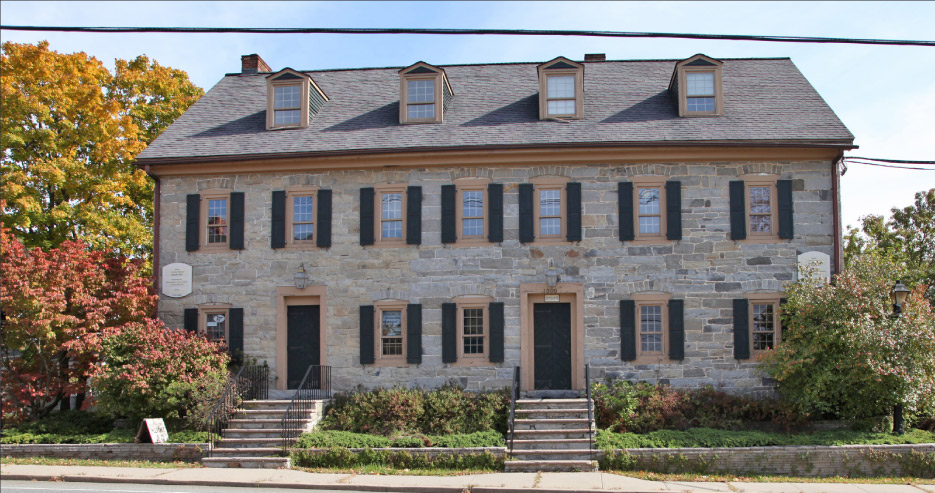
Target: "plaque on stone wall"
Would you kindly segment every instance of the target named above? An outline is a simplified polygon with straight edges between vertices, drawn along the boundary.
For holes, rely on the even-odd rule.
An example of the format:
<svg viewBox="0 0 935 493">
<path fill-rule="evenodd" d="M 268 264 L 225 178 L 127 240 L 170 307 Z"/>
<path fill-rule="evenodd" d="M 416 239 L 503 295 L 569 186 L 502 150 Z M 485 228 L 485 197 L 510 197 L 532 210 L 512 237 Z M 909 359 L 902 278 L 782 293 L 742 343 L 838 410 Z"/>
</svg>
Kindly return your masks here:
<svg viewBox="0 0 935 493">
<path fill-rule="evenodd" d="M 164 266 L 162 270 L 162 291 L 165 296 L 176 298 L 186 296 L 192 292 L 192 266 L 182 263 L 173 263 Z"/>
<path fill-rule="evenodd" d="M 823 280 L 826 282 L 830 282 L 830 256 L 825 253 L 814 251 L 798 254 L 798 258 L 799 276 L 805 276 L 809 274 L 814 278 Z M 804 270 L 807 266 L 808 271 Z"/>
</svg>

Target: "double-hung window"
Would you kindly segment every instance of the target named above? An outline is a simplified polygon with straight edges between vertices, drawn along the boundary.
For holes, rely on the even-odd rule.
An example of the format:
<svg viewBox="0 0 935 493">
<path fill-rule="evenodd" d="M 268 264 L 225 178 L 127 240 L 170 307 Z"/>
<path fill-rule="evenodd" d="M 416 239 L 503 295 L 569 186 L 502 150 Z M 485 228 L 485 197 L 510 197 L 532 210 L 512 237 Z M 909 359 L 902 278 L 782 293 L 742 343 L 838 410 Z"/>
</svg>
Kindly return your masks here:
<svg viewBox="0 0 935 493">
<path fill-rule="evenodd" d="M 229 247 L 230 237 L 230 192 L 225 190 L 207 191 L 201 193 L 201 214 L 202 220 L 201 243 L 205 249 L 225 249 Z"/>
<path fill-rule="evenodd" d="M 273 106 L 274 116 L 274 126 L 291 126 L 301 124 L 302 92 L 302 87 L 298 84 L 293 85 L 282 85 L 274 86 L 274 102 Z"/>
<path fill-rule="evenodd" d="M 716 93 L 715 90 L 715 72 L 689 72 L 685 74 L 686 84 L 686 108 L 689 113 L 714 113 L 716 109 L 715 102 Z"/>
<path fill-rule="evenodd" d="M 408 121 L 431 120 L 435 118 L 435 79 L 415 79 L 407 81 L 407 109 Z"/>
<path fill-rule="evenodd" d="M 583 117 L 583 103 L 584 65 L 562 57 L 558 57 L 537 67 L 539 80 L 539 111 L 540 119 L 579 119 Z"/>
<path fill-rule="evenodd" d="M 554 76 L 547 76 L 547 115 L 551 117 L 556 116 L 572 116 L 576 114 L 576 100 L 575 75 L 556 75 Z"/>
<path fill-rule="evenodd" d="M 446 107 L 454 95 L 444 70 L 423 62 L 418 62 L 399 71 L 400 77 L 400 104 L 399 119 L 400 123 L 442 123 Z"/>
<path fill-rule="evenodd" d="M 404 226 L 404 192 L 401 190 L 397 191 L 381 191 L 379 195 L 380 240 L 384 242 L 402 242 L 404 238 L 403 236 Z"/>
<path fill-rule="evenodd" d="M 563 228 L 564 224 L 562 210 L 563 212 L 563 188 L 555 186 L 546 186 L 536 189 L 537 198 L 536 203 L 537 207 L 536 238 L 547 239 L 564 239 Z"/>
<path fill-rule="evenodd" d="M 678 99 L 678 108 L 679 116 L 685 117 L 710 116 L 722 116 L 724 101 L 722 83 L 722 71 L 724 62 L 699 54 L 677 63 L 669 88 Z"/>
</svg>

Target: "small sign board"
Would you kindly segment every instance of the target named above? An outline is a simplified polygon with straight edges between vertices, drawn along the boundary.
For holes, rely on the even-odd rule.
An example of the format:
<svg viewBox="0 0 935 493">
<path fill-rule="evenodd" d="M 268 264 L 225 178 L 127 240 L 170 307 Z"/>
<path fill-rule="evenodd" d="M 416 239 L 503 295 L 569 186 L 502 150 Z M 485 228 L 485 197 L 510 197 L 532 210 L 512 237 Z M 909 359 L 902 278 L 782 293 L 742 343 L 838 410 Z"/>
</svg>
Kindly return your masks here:
<svg viewBox="0 0 935 493">
<path fill-rule="evenodd" d="M 175 298 L 186 296 L 192 292 L 192 266 L 184 263 L 173 263 L 164 266 L 162 270 L 162 290 L 164 295 Z"/>
<path fill-rule="evenodd" d="M 556 303 L 560 301 L 560 296 L 558 295 L 546 295 L 544 296 L 545 300 L 544 301 L 548 303 Z"/>
<path fill-rule="evenodd" d="M 135 441 L 138 443 L 166 443 L 168 440 L 168 433 L 162 418 L 145 418 L 141 424 L 138 430 Z"/>
<path fill-rule="evenodd" d="M 808 273 L 810 277 L 822 280 L 825 282 L 830 282 L 830 255 L 816 251 L 810 251 L 798 255 L 798 265 L 800 275 L 804 277 L 806 273 L 805 268 L 809 268 Z"/>
</svg>

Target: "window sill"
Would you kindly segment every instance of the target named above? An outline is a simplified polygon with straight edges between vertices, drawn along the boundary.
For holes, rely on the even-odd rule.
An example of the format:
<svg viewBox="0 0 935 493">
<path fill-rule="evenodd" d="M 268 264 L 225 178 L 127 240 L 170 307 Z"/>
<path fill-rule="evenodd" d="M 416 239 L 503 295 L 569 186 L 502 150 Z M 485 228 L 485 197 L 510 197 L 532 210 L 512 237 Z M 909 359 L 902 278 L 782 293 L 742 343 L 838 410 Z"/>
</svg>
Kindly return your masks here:
<svg viewBox="0 0 935 493">
<path fill-rule="evenodd" d="M 364 366 L 369 366 L 377 368 L 387 368 L 394 367 L 403 368 L 412 366 L 411 364 L 407 363 L 405 359 L 399 360 L 395 360 L 377 359 L 373 364 Z"/>
<path fill-rule="evenodd" d="M 658 237 L 637 237 L 632 240 L 627 240 L 623 242 L 633 245 L 646 245 L 650 244 L 655 245 L 669 245 L 677 243 L 677 240 L 670 240 L 663 236 Z"/>
<path fill-rule="evenodd" d="M 495 244 L 485 238 L 472 238 L 460 239 L 460 238 L 454 243 L 445 244 L 452 247 L 465 246 L 491 246 Z"/>
<path fill-rule="evenodd" d="M 746 239 L 738 240 L 734 240 L 742 243 L 751 244 L 761 244 L 778 243 L 786 241 L 790 241 L 782 239 L 777 236 L 763 237 L 752 237 L 752 238 L 748 236 Z"/>
<path fill-rule="evenodd" d="M 190 253 L 206 252 L 211 253 L 223 252 L 234 251 L 234 250 L 230 248 L 228 244 L 222 245 L 201 245 L 198 250 Z"/>
<path fill-rule="evenodd" d="M 524 243 L 523 245 L 531 246 L 552 245 L 571 245 L 577 242 L 572 242 L 567 240 L 563 238 L 546 238 L 538 239 L 538 238 L 529 243 Z"/>
<path fill-rule="evenodd" d="M 450 367 L 495 367 L 496 364 L 490 362 L 486 355 L 482 358 L 477 357 L 467 358 L 459 358 L 456 362 L 450 363 L 444 363 Z"/>
<path fill-rule="evenodd" d="M 306 244 L 296 244 L 298 243 L 287 244 L 285 247 L 286 250 L 291 250 L 304 251 L 317 250 L 322 249 L 322 247 L 318 247 L 315 241 L 313 240 Z"/>
</svg>

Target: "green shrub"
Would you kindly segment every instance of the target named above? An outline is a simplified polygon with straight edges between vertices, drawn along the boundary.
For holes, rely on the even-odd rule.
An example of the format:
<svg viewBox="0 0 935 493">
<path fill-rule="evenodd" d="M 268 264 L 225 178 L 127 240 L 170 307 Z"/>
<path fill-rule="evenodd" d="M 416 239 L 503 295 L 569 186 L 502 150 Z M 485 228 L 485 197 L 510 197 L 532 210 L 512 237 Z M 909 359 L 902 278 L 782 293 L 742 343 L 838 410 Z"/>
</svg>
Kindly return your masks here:
<svg viewBox="0 0 935 493">
<path fill-rule="evenodd" d="M 382 436 L 341 431 L 317 431 L 312 433 L 306 433 L 299 437 L 294 448 L 387 448 L 391 447 L 406 448 L 436 447 L 449 448 L 484 447 L 497 447 L 505 445 L 502 435 L 495 431 L 477 432 L 469 434 L 435 435 L 402 435 L 392 438 Z"/>
<path fill-rule="evenodd" d="M 422 454 L 412 454 L 406 451 L 393 452 L 385 451 L 375 451 L 368 448 L 358 453 L 352 452 L 345 448 L 334 447 L 326 451 L 292 450 L 291 455 L 292 462 L 296 467 L 319 468 L 335 468 L 344 469 L 372 465 L 389 466 L 398 469 L 449 469 L 503 471 L 503 459 L 488 452 L 477 454 L 445 454 L 433 457 Z"/>
<path fill-rule="evenodd" d="M 129 428 L 113 429 L 113 418 L 94 412 L 74 410 L 53 413 L 46 417 L 35 421 L 22 423 L 12 427 L 4 427 L 0 439 L 0 443 L 7 444 L 82 444 L 105 443 L 124 443 L 133 442 L 137 431 L 138 423 L 131 423 Z M 170 443 L 207 443 L 207 432 L 193 431 L 179 428 L 184 422 L 167 422 Z"/>
<path fill-rule="evenodd" d="M 886 433 L 872 433 L 847 430 L 832 430 L 809 433 L 794 434 L 757 431 L 733 431 L 704 428 L 693 428 L 684 431 L 674 430 L 659 430 L 644 434 L 624 433 L 615 433 L 608 430 L 599 430 L 595 439 L 595 446 L 600 449 L 657 448 L 700 448 L 733 447 L 790 446 L 830 446 L 863 444 L 867 445 L 932 443 L 935 439 L 935 433 L 914 429 L 902 435 L 894 435 Z"/>
<path fill-rule="evenodd" d="M 388 436 L 403 434 L 462 434 L 494 430 L 502 434 L 506 432 L 509 405 L 508 390 L 483 393 L 467 392 L 455 386 L 446 386 L 436 390 L 393 388 L 336 395 L 319 426 L 324 430 L 349 431 L 359 433 L 370 433 Z"/>
</svg>

